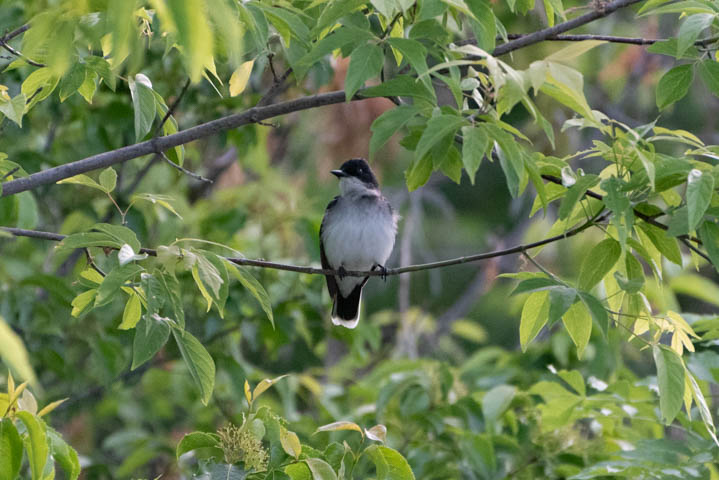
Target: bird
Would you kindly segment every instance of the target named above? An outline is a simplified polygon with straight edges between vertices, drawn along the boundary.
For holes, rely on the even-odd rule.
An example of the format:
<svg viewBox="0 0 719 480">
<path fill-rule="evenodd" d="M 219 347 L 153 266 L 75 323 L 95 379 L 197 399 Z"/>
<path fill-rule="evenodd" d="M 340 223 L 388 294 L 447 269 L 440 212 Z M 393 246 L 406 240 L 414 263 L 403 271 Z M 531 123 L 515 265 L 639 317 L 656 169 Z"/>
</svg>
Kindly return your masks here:
<svg viewBox="0 0 719 480">
<path fill-rule="evenodd" d="M 331 320 L 334 325 L 354 329 L 359 321 L 362 290 L 369 277 L 347 276 L 342 272 L 378 270 L 382 271 L 386 280 L 386 263 L 394 247 L 398 217 L 388 201 L 381 193 L 377 179 L 365 159 L 354 158 L 343 163 L 339 169 L 330 171 L 339 179 L 340 195 L 336 196 L 327 206 L 320 228 L 320 245 L 321 263 L 323 268 L 337 271 L 338 275 L 326 275 L 327 287 L 333 302 Z"/>
</svg>

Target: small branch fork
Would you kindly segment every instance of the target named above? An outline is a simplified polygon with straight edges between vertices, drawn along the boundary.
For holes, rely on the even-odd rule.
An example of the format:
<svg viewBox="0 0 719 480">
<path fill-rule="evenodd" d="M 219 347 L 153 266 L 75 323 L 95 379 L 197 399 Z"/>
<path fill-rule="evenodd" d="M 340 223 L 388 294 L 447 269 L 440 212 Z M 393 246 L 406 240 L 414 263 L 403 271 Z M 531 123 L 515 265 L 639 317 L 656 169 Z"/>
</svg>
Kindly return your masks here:
<svg viewBox="0 0 719 480">
<path fill-rule="evenodd" d="M 580 225 L 562 234 L 557 235 L 535 242 L 519 245 L 509 248 L 450 259 L 436 262 L 414 265 L 382 271 L 377 270 L 369 271 L 342 271 L 341 275 L 362 277 L 373 276 L 388 276 L 446 267 L 498 257 L 526 253 L 526 251 L 571 237 L 608 218 L 609 213 L 605 213 L 597 218 L 591 219 Z M 334 270 L 277 263 L 268 261 L 231 257 L 225 257 L 228 261 L 238 265 L 289 271 L 306 274 L 331 275 L 340 275 L 340 272 Z M 67 236 L 49 232 L 30 230 L 8 227 L 0 227 L 0 229 L 18 237 L 27 237 L 53 241 L 61 241 Z M 157 256 L 157 251 L 153 249 L 143 248 L 139 252 L 153 256 Z"/>
</svg>

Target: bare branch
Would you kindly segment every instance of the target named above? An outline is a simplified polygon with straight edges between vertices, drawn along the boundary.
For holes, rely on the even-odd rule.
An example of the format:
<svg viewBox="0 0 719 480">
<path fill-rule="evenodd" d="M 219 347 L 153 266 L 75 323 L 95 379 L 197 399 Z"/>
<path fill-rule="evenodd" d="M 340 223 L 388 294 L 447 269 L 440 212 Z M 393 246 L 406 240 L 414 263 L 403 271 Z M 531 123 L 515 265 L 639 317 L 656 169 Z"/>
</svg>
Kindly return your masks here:
<svg viewBox="0 0 719 480">
<path fill-rule="evenodd" d="M 198 125 L 171 135 L 153 138 L 143 142 L 94 155 L 87 158 L 41 171 L 22 178 L 16 179 L 2 184 L 2 196 L 8 196 L 49 184 L 86 172 L 107 167 L 149 154 L 156 153 L 228 130 L 278 116 L 298 111 L 310 109 L 332 104 L 343 103 L 345 99 L 345 91 L 333 91 L 260 107 L 254 107 L 240 113 L 227 116 Z M 358 94 L 350 100 L 355 101 L 365 99 Z"/>
<path fill-rule="evenodd" d="M 161 158 L 174 168 L 187 175 L 198 180 L 209 183 L 213 183 L 213 181 L 191 171 L 186 169 L 170 160 L 164 153 L 160 153 Z"/>
<path fill-rule="evenodd" d="M 564 32 L 571 30 L 604 17 L 620 9 L 642 1 L 643 0 L 614 0 L 601 8 L 597 8 L 588 13 L 554 26 L 525 35 L 521 37 L 498 46 L 492 53 L 495 56 L 503 55 L 518 49 L 544 41 Z"/>
<path fill-rule="evenodd" d="M 571 229 L 564 233 L 535 242 L 515 246 L 510 248 L 455 258 L 436 262 L 414 265 L 392 269 L 387 269 L 385 273 L 377 270 L 369 271 L 350 271 L 342 272 L 343 275 L 360 277 L 373 276 L 396 275 L 445 267 L 474 262 L 492 258 L 523 253 L 529 250 L 568 238 L 578 234 L 592 226 L 596 223 L 604 221 L 610 214 L 606 213 L 596 218 L 591 219 L 575 228 Z M 334 270 L 277 263 L 269 261 L 230 257 L 223 257 L 228 261 L 238 265 L 281 270 L 307 274 L 332 275 L 338 275 L 341 273 Z M 30 230 L 8 227 L 0 227 L 0 229 L 16 236 L 35 238 L 56 241 L 62 241 L 66 236 L 48 232 Z M 156 249 L 142 248 L 139 252 L 154 256 L 158 255 Z"/>
<path fill-rule="evenodd" d="M 607 35 L 589 34 L 565 34 L 563 35 L 556 35 L 545 39 L 545 41 L 567 41 L 571 42 L 592 41 L 603 41 L 611 43 L 616 43 L 638 45 L 651 45 L 655 43 L 670 40 L 669 38 L 655 38 L 627 37 Z M 695 40 L 694 45 L 703 47 L 712 43 L 719 41 L 719 37 L 712 37 L 710 38 Z M 523 38 L 532 34 L 508 34 L 509 40 L 515 40 Z M 458 45 L 475 44 L 477 39 L 469 39 L 455 43 Z"/>
</svg>

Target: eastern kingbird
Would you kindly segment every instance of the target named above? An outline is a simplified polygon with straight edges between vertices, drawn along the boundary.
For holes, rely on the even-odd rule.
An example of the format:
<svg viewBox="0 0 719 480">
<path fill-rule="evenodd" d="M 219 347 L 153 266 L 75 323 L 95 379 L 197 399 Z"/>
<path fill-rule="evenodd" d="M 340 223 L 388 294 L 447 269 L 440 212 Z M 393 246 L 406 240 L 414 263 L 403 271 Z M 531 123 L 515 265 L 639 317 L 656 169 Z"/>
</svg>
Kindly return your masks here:
<svg viewBox="0 0 719 480">
<path fill-rule="evenodd" d="M 351 159 L 343 164 L 339 169 L 330 172 L 339 178 L 340 195 L 335 197 L 328 205 L 320 229 L 320 247 L 322 267 L 340 272 L 337 276 L 326 276 L 329 293 L 333 300 L 331 318 L 333 325 L 341 325 L 348 328 L 355 328 L 359 321 L 361 294 L 363 288 L 369 277 L 344 276 L 341 272 L 348 270 L 352 271 L 385 270 L 384 265 L 391 253 L 394 245 L 398 218 L 388 201 L 381 194 L 378 183 L 365 159 Z"/>
</svg>

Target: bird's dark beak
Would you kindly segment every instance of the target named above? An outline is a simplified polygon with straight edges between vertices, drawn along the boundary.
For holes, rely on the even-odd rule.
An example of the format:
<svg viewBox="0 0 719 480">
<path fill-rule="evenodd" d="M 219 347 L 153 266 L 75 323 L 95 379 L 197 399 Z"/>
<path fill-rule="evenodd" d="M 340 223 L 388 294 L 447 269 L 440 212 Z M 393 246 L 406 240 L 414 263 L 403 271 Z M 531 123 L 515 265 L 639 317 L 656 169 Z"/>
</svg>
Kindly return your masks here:
<svg viewBox="0 0 719 480">
<path fill-rule="evenodd" d="M 332 170 L 331 173 L 337 177 L 340 178 L 346 177 L 347 175 L 344 171 L 340 170 Z"/>
</svg>

